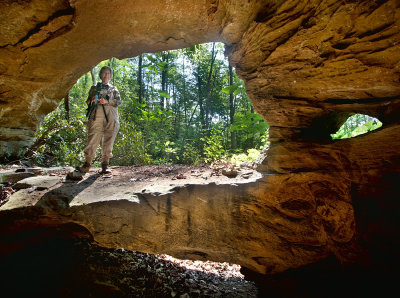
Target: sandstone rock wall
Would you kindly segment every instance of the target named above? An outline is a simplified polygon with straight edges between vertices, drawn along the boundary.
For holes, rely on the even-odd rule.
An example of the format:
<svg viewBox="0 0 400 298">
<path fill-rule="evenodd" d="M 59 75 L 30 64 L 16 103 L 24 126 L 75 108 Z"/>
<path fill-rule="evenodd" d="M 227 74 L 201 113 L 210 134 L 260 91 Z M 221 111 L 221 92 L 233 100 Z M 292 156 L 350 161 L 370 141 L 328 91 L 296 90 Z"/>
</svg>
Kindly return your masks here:
<svg viewBox="0 0 400 298">
<path fill-rule="evenodd" d="M 388 1 L 265 1 L 138 1 L 134 3 L 99 1 L 94 5 L 89 1 L 72 1 L 60 0 L 51 2 L 36 0 L 25 2 L 6 1 L 0 11 L 5 17 L 1 19 L 0 44 L 1 57 L 0 64 L 0 153 L 14 155 L 33 142 L 34 133 L 44 115 L 53 110 L 78 78 L 97 63 L 112 56 L 120 58 L 134 56 L 145 51 L 152 52 L 188 46 L 206 41 L 221 41 L 226 43 L 228 54 L 239 75 L 245 80 L 248 92 L 258 112 L 264 116 L 270 125 L 272 141 L 302 136 L 328 139 L 352 113 L 365 113 L 377 117 L 386 125 L 398 121 L 400 85 L 399 44 L 399 1 Z M 110 46 L 105 46 L 100 41 L 108 39 Z M 106 18 L 107 22 L 98 22 Z"/>
<path fill-rule="evenodd" d="M 203 1 L 106 1 L 70 1 L 62 0 L 52 1 L 37 0 L 24 2 L 6 1 L 1 6 L 0 11 L 2 16 L 0 34 L 0 103 L 1 107 L 0 118 L 0 155 L 17 155 L 21 148 L 28 146 L 33 142 L 34 134 L 40 122 L 46 114 L 53 110 L 80 76 L 101 61 L 113 56 L 120 58 L 135 56 L 145 51 L 150 52 L 186 47 L 195 44 L 218 39 L 224 12 L 212 13 L 214 4 Z M 240 18 L 247 18 L 246 13 Z"/>
<path fill-rule="evenodd" d="M 234 45 L 230 50 L 231 60 L 236 66 L 237 72 L 245 79 L 248 93 L 253 100 L 256 110 L 265 117 L 271 126 L 271 134 L 274 140 L 286 139 L 301 134 L 311 137 L 328 138 L 330 133 L 334 133 L 351 113 L 365 113 L 377 117 L 386 125 L 398 121 L 398 114 L 400 87 L 400 31 L 400 1 L 286 1 L 272 14 L 260 15 L 250 26 L 239 43 Z"/>
<path fill-rule="evenodd" d="M 3 1 L 1 6 L 0 49 L 0 155 L 17 155 L 20 149 L 32 143 L 35 131 L 44 115 L 54 109 L 77 79 L 100 61 L 113 56 L 120 58 L 134 56 L 143 52 L 154 52 L 188 46 L 201 42 L 222 41 L 227 45 L 227 53 L 238 74 L 245 80 L 247 91 L 256 109 L 270 124 L 271 146 L 260 169 L 267 174 L 274 173 L 279 175 L 265 184 L 258 185 L 252 211 L 262 222 L 270 210 L 279 210 L 280 218 L 272 225 L 265 224 L 262 229 L 274 229 L 277 236 L 292 237 L 285 248 L 295 257 L 285 260 L 293 267 L 301 265 L 298 245 L 313 246 L 317 237 L 307 237 L 321 227 L 328 234 L 322 255 L 333 253 L 344 262 L 358 259 L 356 255 L 367 249 L 379 249 L 379 241 L 384 239 L 385 247 L 398 247 L 397 198 L 399 194 L 400 145 L 398 140 L 400 112 L 400 2 L 396 0 L 351 1 L 335 0 L 276 0 L 242 1 L 238 0 L 166 1 L 104 1 L 55 1 L 33 0 L 29 1 Z M 330 141 L 330 135 L 353 113 L 365 113 L 379 118 L 384 124 L 381 129 L 366 136 L 344 141 Z M 265 268 L 278 264 L 273 257 L 257 260 L 263 266 L 251 268 L 263 272 Z M 260 245 L 262 255 L 275 254 Z M 283 223 L 288 217 L 291 224 L 289 229 Z M 244 251 L 253 251 L 243 243 Z M 101 41 L 105 38 L 110 42 L 106 46 Z M 256 222 L 248 213 L 249 222 Z M 306 261 L 318 260 L 315 255 Z M 309 229 L 303 230 L 305 221 Z"/>
</svg>

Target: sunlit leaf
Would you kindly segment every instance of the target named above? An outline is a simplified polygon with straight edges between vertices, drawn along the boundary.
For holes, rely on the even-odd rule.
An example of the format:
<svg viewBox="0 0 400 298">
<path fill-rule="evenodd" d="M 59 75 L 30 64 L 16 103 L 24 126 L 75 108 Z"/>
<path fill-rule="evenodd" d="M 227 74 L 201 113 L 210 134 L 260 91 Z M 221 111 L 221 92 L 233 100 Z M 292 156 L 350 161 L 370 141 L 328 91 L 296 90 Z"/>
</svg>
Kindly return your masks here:
<svg viewBox="0 0 400 298">
<path fill-rule="evenodd" d="M 158 91 L 161 97 L 168 98 L 170 98 L 170 95 L 167 93 L 163 91 Z"/>
</svg>

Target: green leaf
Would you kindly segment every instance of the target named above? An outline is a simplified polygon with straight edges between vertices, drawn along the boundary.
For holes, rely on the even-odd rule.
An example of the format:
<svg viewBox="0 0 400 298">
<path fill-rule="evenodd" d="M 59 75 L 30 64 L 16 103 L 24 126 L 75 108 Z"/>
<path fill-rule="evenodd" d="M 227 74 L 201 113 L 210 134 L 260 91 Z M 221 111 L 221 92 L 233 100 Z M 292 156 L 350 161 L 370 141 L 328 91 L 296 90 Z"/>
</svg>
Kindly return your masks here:
<svg viewBox="0 0 400 298">
<path fill-rule="evenodd" d="M 153 65 L 152 65 L 148 67 L 148 69 L 154 71 L 157 76 L 158 73 L 158 69 Z"/>
<path fill-rule="evenodd" d="M 152 62 L 152 63 L 157 64 L 157 59 L 155 58 L 150 54 L 149 54 L 145 56 L 147 57 L 146 58 Z"/>
<path fill-rule="evenodd" d="M 226 94 L 230 94 L 231 90 L 230 92 L 231 88 L 231 86 L 227 87 L 226 87 L 221 90 L 221 92 L 225 93 Z"/>
<path fill-rule="evenodd" d="M 238 82 L 230 86 L 224 88 L 220 91 L 226 94 L 234 93 L 238 88 L 240 84 L 240 82 Z"/>
<path fill-rule="evenodd" d="M 170 95 L 167 93 L 163 91 L 158 91 L 161 97 L 168 98 L 170 98 Z"/>
<path fill-rule="evenodd" d="M 159 69 L 163 71 L 167 69 L 168 63 L 164 61 L 162 61 L 156 64 L 159 68 Z"/>
<path fill-rule="evenodd" d="M 241 93 L 242 92 L 244 91 L 240 88 L 237 88 L 237 89 L 233 91 L 233 95 L 235 96 Z"/>
</svg>

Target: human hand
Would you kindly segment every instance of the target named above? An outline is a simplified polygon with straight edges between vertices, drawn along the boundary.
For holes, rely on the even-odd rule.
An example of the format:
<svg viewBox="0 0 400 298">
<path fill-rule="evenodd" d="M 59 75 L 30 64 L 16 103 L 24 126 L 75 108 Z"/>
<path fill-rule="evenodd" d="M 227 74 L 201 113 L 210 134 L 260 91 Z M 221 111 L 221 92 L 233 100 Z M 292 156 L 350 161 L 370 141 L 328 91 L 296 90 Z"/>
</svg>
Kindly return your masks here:
<svg viewBox="0 0 400 298">
<path fill-rule="evenodd" d="M 106 99 L 102 98 L 101 97 L 99 103 L 103 105 L 108 103 L 108 101 Z"/>
</svg>

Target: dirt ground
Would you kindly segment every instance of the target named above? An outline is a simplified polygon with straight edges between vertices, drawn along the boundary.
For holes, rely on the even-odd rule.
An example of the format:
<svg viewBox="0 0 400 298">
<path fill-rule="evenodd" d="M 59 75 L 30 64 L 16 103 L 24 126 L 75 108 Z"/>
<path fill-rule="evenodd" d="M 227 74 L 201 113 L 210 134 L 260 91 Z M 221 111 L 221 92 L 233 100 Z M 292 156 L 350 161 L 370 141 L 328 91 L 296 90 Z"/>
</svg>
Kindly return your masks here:
<svg viewBox="0 0 400 298">
<path fill-rule="evenodd" d="M 135 182 L 139 183 L 144 182 L 148 185 L 167 185 L 174 186 L 192 184 L 202 184 L 217 183 L 221 184 L 232 183 L 245 183 L 250 178 L 257 176 L 257 172 L 249 167 L 236 167 L 227 163 L 217 163 L 219 164 L 205 165 L 163 165 L 137 166 L 111 167 L 112 175 L 101 175 L 99 168 L 92 168 L 89 174 L 99 174 L 103 180 L 107 180 L 111 178 L 115 183 L 120 182 Z"/>
</svg>

